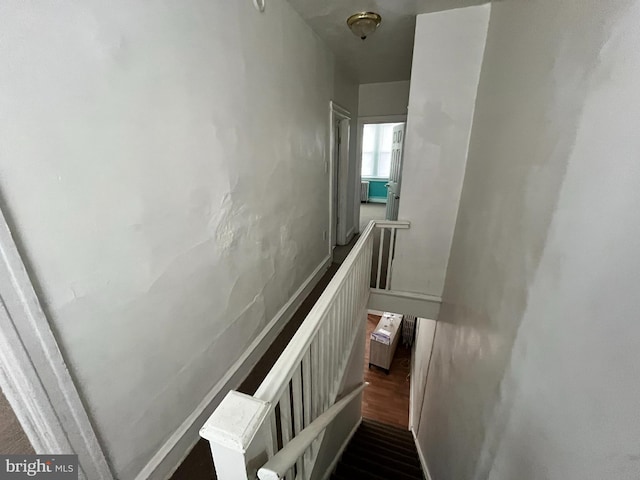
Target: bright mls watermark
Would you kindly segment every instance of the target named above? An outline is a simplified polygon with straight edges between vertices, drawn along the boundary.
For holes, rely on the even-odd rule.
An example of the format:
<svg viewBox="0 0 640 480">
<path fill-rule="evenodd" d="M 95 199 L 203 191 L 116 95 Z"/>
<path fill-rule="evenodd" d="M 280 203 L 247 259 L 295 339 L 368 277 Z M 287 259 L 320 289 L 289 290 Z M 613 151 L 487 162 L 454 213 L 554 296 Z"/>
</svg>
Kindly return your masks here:
<svg viewBox="0 0 640 480">
<path fill-rule="evenodd" d="M 39 480 L 78 480 L 78 459 L 77 455 L 0 455 L 0 480 L 28 480 L 32 479 Z"/>
</svg>

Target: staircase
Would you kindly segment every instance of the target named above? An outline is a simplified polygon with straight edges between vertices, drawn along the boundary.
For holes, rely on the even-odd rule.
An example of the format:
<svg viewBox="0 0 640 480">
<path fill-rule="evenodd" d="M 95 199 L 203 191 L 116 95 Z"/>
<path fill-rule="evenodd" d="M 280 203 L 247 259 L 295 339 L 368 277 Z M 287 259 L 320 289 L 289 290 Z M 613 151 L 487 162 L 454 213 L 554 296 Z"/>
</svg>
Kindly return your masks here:
<svg viewBox="0 0 640 480">
<path fill-rule="evenodd" d="M 363 420 L 360 426 L 344 452 L 331 479 L 336 480 L 350 480 L 355 478 L 366 480 L 423 480 L 424 478 L 412 434 L 406 430 L 366 419 Z"/>
<path fill-rule="evenodd" d="M 409 222 L 371 221 L 335 275 L 253 395 L 230 390 L 200 430 L 200 435 L 209 441 L 217 477 L 222 480 L 309 480 L 327 475 L 348 432 L 360 422 L 362 392 L 367 385 L 363 380 L 364 346 L 365 326 L 368 308 L 393 306 L 390 310 L 424 315 L 436 319 L 441 300 L 389 289 L 393 256 L 385 253 L 394 251 L 396 232 L 410 228 Z M 424 479 L 411 435 L 406 431 L 366 420 L 361 426 L 341 458 L 334 478 L 343 479 L 403 480 Z M 342 428 L 329 428 L 338 417 Z M 377 258 L 376 271 L 372 272 L 372 261 Z M 374 254 L 374 242 L 378 238 L 378 250 Z M 382 303 L 373 303 L 373 298 L 383 299 Z M 371 287 L 372 274 L 375 279 L 375 288 Z"/>
</svg>

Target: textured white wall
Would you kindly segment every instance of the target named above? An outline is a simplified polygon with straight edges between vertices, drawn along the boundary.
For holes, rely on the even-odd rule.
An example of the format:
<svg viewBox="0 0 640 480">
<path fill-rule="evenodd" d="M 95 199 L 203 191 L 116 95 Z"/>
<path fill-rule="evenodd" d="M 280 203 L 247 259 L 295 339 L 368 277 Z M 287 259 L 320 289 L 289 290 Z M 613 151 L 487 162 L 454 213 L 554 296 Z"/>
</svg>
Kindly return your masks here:
<svg viewBox="0 0 640 480">
<path fill-rule="evenodd" d="M 406 115 L 409 101 L 409 87 L 410 83 L 407 79 L 407 81 L 361 84 L 359 88 L 359 111 L 358 113 L 360 117 L 395 115 Z"/>
<path fill-rule="evenodd" d="M 515 0 L 493 4 L 464 187 L 437 333 L 419 436 L 434 480 L 494 479 L 635 480 L 640 476 L 640 425 L 638 388 L 640 291 L 640 135 L 640 3 L 636 0 L 603 1 L 599 0 Z"/>
<path fill-rule="evenodd" d="M 251 1 L 193 0 L 160 3 L 131 0 L 63 2 L 4 2 L 0 7 L 0 185 L 4 204 L 63 349 L 119 480 L 131 479 L 185 419 L 329 252 L 321 234 L 328 229 L 328 177 L 326 173 L 329 104 L 334 88 L 334 57 L 284 0 L 269 0 L 265 14 L 257 13 Z"/>
<path fill-rule="evenodd" d="M 453 236 L 465 169 L 468 146 L 488 24 L 490 5 L 485 5 L 420 15 L 417 21 L 408 118 L 405 148 L 399 218 L 412 221 L 411 229 L 398 235 L 392 285 L 395 290 L 441 295 Z"/>
</svg>

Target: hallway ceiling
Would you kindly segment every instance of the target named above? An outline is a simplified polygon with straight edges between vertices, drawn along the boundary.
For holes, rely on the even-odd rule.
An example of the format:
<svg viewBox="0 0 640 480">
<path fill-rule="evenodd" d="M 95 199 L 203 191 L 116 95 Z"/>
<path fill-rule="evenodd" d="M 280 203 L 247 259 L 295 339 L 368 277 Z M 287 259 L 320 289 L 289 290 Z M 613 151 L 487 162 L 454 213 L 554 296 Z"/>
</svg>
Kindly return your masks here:
<svg viewBox="0 0 640 480">
<path fill-rule="evenodd" d="M 487 0 L 289 0 L 290 4 L 322 39 L 327 43 L 338 59 L 360 83 L 368 83 L 409 80 L 410 76 L 416 15 L 420 13 L 441 10 L 482 3 Z M 346 19 L 352 14 L 361 11 L 374 11 L 380 14 L 384 20 L 376 32 L 364 41 L 356 37 L 346 25 Z"/>
</svg>

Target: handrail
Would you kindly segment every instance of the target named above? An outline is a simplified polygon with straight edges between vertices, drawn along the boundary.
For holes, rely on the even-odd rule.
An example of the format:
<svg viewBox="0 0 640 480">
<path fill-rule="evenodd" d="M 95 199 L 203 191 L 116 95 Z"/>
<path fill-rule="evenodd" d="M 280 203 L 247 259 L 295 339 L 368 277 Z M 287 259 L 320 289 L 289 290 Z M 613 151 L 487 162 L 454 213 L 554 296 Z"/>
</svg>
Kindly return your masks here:
<svg viewBox="0 0 640 480">
<path fill-rule="evenodd" d="M 341 266 L 269 372 L 253 396 L 230 392 L 214 412 L 201 430 L 201 436 L 209 440 L 218 476 L 222 480 L 255 480 L 259 466 L 266 479 L 279 478 L 309 480 L 313 473 L 321 451 L 326 427 L 340 410 L 360 392 L 358 388 L 342 399 L 338 400 L 345 373 L 361 366 L 358 361 L 350 359 L 354 346 L 364 333 L 367 306 L 371 293 L 373 261 L 378 258 L 378 281 L 376 286 L 380 285 L 380 264 L 385 259 L 385 288 L 389 290 L 391 266 L 397 230 L 410 228 L 409 222 L 374 221 L 370 222 Z M 377 242 L 379 247 L 374 256 L 374 246 Z"/>
<path fill-rule="evenodd" d="M 279 480 L 285 477 L 286 473 L 291 469 L 319 435 L 329 426 L 339 413 L 343 411 L 369 384 L 365 382 L 358 386 L 348 394 L 334 404 L 323 413 L 307 427 L 303 430 L 282 449 L 269 460 L 263 467 L 258 470 L 258 478 L 261 480 Z"/>
<path fill-rule="evenodd" d="M 308 350 L 313 339 L 320 328 L 325 315 L 346 279 L 349 271 L 355 262 L 361 250 L 376 226 L 376 220 L 370 222 L 362 234 L 334 277 L 307 316 L 305 320 L 289 343 L 287 347 L 278 359 L 253 396 L 264 401 L 273 402 L 280 398 L 297 367 Z"/>
<path fill-rule="evenodd" d="M 410 229 L 410 221 L 400 221 L 378 220 L 373 220 L 374 226 L 380 228 L 385 228 L 406 229 Z"/>
</svg>

